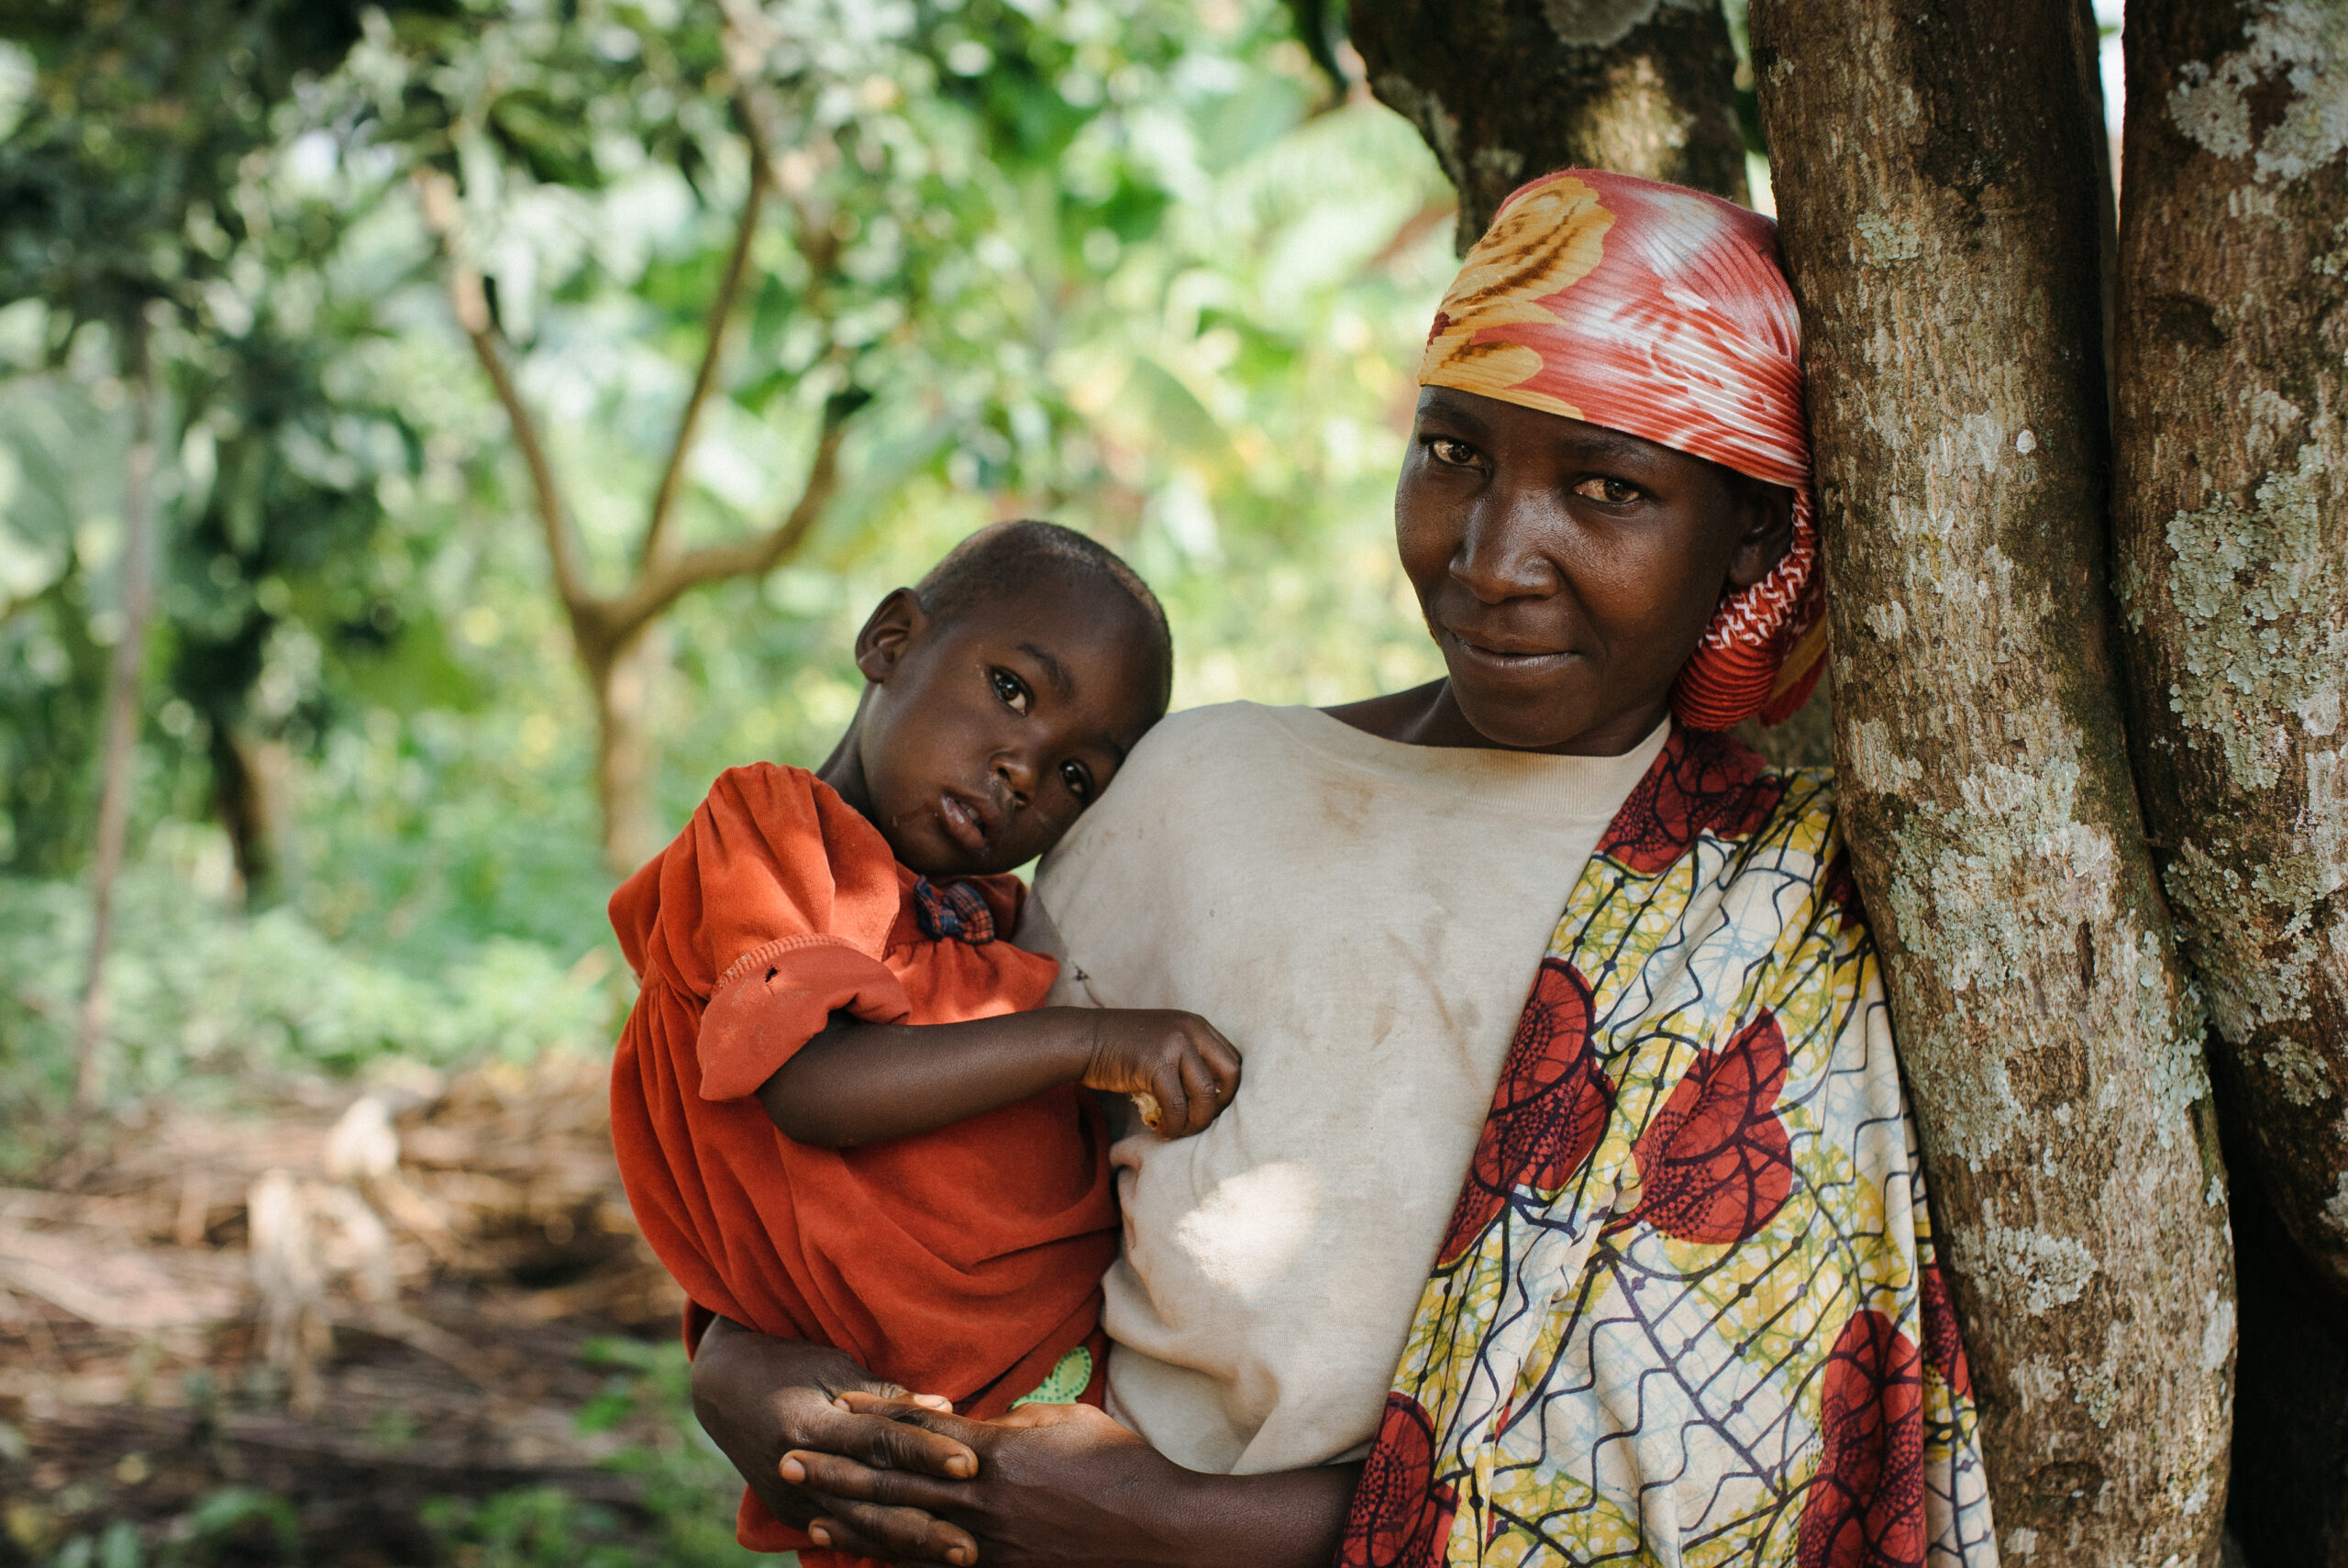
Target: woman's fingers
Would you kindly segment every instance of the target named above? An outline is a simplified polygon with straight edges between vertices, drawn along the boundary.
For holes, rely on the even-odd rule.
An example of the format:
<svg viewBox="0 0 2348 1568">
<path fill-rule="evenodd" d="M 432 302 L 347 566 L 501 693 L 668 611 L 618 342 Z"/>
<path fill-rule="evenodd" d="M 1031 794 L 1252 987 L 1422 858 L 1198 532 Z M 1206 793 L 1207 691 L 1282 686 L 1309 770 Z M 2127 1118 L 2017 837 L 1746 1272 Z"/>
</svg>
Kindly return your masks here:
<svg viewBox="0 0 2348 1568">
<path fill-rule="evenodd" d="M 932 1562 L 949 1564 L 954 1568 L 971 1568 L 978 1559 L 977 1541 L 967 1531 L 914 1508 L 874 1505 L 843 1497 L 819 1497 L 824 1511 L 806 1527 L 818 1544 L 848 1554 L 905 1562 Z"/>
<path fill-rule="evenodd" d="M 902 1511 L 919 1510 L 928 1515 L 968 1507 L 971 1496 L 958 1484 L 911 1472 L 876 1468 L 831 1453 L 795 1449 L 784 1455 L 779 1469 L 785 1482 L 827 1497 Z"/>
<path fill-rule="evenodd" d="M 950 1479 L 967 1478 L 977 1474 L 977 1456 L 967 1444 L 902 1418 L 911 1414 L 936 1414 L 925 1405 L 881 1399 L 857 1390 L 847 1390 L 825 1411 L 829 1419 L 810 1420 L 797 1445 L 845 1457 L 880 1470 L 902 1471 Z"/>
</svg>

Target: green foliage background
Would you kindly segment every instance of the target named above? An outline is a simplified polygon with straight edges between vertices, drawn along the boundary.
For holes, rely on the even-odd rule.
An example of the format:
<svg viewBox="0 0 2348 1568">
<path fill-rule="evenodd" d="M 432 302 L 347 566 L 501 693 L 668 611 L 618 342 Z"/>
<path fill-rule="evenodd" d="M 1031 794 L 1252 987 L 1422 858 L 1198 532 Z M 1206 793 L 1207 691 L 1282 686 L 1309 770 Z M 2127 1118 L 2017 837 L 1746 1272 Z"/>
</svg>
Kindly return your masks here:
<svg viewBox="0 0 2348 1568">
<path fill-rule="evenodd" d="M 23 1169 L 71 1076 L 64 1053 L 84 944 L 96 723 L 106 649 L 118 635 L 127 331 L 146 323 L 164 391 L 161 619 L 150 663 L 115 988 L 120 1093 L 228 1094 L 257 1075 L 353 1073 L 388 1052 L 442 1063 L 607 1043 L 631 990 L 607 935 L 590 773 L 593 728 L 506 423 L 455 326 L 411 176 L 437 169 L 460 182 L 463 226 L 598 570 L 616 580 L 664 460 L 749 168 L 733 100 L 747 77 L 776 114 L 782 182 L 838 245 L 827 277 L 781 217 L 766 225 L 680 515 L 688 544 L 762 527 L 795 494 L 825 399 L 858 392 L 841 492 L 803 554 L 770 577 L 690 594 L 669 618 L 659 709 L 662 811 L 679 824 L 716 770 L 748 759 L 820 760 L 856 701 L 848 639 L 869 604 L 991 517 L 1043 514 L 1096 533 L 1125 553 L 1166 597 L 1179 642 L 1178 706 L 1235 699 L 1330 703 L 1429 678 L 1436 668 L 1390 554 L 1390 503 L 1417 349 L 1447 271 L 1448 190 L 1406 124 L 1330 78 L 1267 0 L 771 0 L 728 49 L 724 10 L 686 0 L 482 0 L 356 9 L 107 3 L 0 6 L 0 1159 Z M 241 769 L 272 801 L 277 878 L 244 888 L 223 824 L 223 781 Z"/>
</svg>

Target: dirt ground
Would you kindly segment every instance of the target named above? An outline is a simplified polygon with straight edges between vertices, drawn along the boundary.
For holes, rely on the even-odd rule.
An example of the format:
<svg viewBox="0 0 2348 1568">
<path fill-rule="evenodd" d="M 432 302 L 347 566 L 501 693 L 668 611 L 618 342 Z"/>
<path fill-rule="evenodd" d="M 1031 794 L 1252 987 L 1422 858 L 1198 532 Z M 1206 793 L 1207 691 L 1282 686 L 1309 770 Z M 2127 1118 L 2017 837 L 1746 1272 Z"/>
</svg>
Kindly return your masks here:
<svg viewBox="0 0 2348 1568">
<path fill-rule="evenodd" d="M 529 1070 L 493 1066 L 447 1082 L 422 1069 L 382 1077 L 370 1088 L 283 1090 L 209 1113 L 157 1107 L 99 1130 L 33 1187 L 0 1189 L 0 1562 L 123 1568 L 183 1562 L 468 1565 L 729 1560 L 725 1475 L 682 1417 L 675 1291 L 634 1231 L 609 1152 L 603 1063 L 556 1058 Z"/>
</svg>

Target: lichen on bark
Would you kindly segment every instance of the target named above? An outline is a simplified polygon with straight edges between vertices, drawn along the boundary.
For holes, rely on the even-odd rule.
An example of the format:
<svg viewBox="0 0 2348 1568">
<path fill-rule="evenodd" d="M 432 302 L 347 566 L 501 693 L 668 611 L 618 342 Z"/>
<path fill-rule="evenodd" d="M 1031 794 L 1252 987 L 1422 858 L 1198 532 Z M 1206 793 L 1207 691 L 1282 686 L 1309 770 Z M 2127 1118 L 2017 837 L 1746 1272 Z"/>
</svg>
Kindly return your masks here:
<svg viewBox="0 0 2348 1568">
<path fill-rule="evenodd" d="M 2348 293 L 2338 280 L 2348 245 L 2348 7 L 2298 0 L 2143 0 L 2129 16 L 2128 206 L 2122 234 L 2116 558 L 2133 699 L 2132 746 L 2169 896 L 2218 1029 L 2214 1065 L 2243 1132 L 2235 1141 L 2310 1263 L 2348 1293 L 2348 1217 L 2334 1203 L 2348 1164 Z"/>
<path fill-rule="evenodd" d="M 1789 268 L 1800 297 L 1830 607 L 1844 822 L 1879 944 L 1979 1396 L 1999 1538 L 2009 1562 L 2144 1568 L 2213 1560 L 2226 1484 L 2234 1310 L 2225 1194 L 2201 1050 L 2202 1006 L 2180 963 L 2143 834 L 2125 746 L 2103 533 L 2109 483 L 2098 215 L 2103 197 L 2077 13 L 2064 4 L 1917 8 L 1889 0 L 1755 0 L 1755 56 Z"/>
</svg>

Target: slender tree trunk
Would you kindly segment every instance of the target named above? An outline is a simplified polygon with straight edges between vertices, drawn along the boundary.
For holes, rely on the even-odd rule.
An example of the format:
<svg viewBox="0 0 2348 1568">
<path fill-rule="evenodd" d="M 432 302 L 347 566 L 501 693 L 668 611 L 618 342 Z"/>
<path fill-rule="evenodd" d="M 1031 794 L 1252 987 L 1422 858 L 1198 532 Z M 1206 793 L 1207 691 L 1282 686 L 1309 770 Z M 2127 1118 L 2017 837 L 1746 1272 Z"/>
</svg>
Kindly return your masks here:
<svg viewBox="0 0 2348 1568">
<path fill-rule="evenodd" d="M 1354 0 L 1349 25 L 1376 95 L 1415 123 L 1460 194 L 1456 247 L 1462 255 L 1482 233 L 1501 199 L 1520 183 L 1561 167 L 1594 167 L 1688 185 L 1743 202 L 1747 195 L 1743 138 L 1736 122 L 1733 94 L 1734 53 L 1716 0 Z"/>
<path fill-rule="evenodd" d="M 109 666 L 102 740 L 101 789 L 91 877 L 93 914 L 85 983 L 76 1030 L 77 1103 L 87 1111 L 105 1099 L 110 1007 L 105 971 L 112 935 L 115 889 L 124 853 L 152 592 L 156 387 L 143 316 L 133 314 L 126 330 L 127 367 L 132 385 L 132 436 L 127 461 L 123 495 L 122 623 Z"/>
<path fill-rule="evenodd" d="M 656 622 L 608 650 L 598 649 L 582 655 L 598 716 L 595 775 L 607 868 L 616 877 L 629 876 L 659 849 L 664 840 L 656 798 L 657 750 L 654 709 L 670 655 L 666 625 Z"/>
<path fill-rule="evenodd" d="M 291 760 L 284 742 L 258 735 L 231 720 L 216 724 L 211 744 L 216 809 L 228 837 L 247 911 L 259 911 L 278 900 L 284 866 L 283 822 L 284 796 L 291 771 Z"/>
<path fill-rule="evenodd" d="M 2212 1562 L 2225 1498 L 2234 1311 L 2225 1184 L 2200 1052 L 2201 1020 L 2176 960 L 2128 770 L 2104 569 L 2108 470 L 2093 125 L 2081 89 L 2074 0 L 1922 6 L 1895 0 L 1755 0 L 1755 61 L 1789 262 L 1800 300 L 1830 597 L 1844 822 L 1889 978 L 1892 1007 L 1952 1256 L 2007 1562 L 2139 1568 Z"/>
<path fill-rule="evenodd" d="M 2217 1027 L 2212 1060 L 2241 1118 L 2239 1149 L 2309 1260 L 2348 1298 L 2348 6 L 2265 0 L 2136 0 L 2128 15 L 2129 112 L 2118 415 L 2117 577 L 2124 611 L 2136 765 L 2182 943 L 2204 984 Z"/>
</svg>

